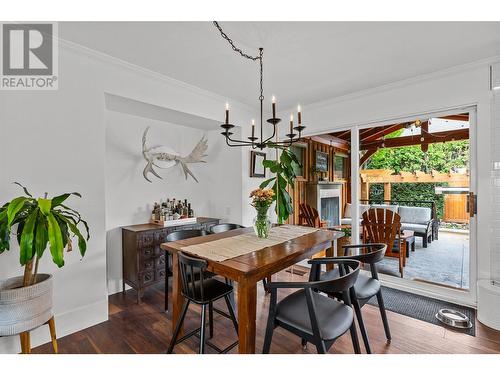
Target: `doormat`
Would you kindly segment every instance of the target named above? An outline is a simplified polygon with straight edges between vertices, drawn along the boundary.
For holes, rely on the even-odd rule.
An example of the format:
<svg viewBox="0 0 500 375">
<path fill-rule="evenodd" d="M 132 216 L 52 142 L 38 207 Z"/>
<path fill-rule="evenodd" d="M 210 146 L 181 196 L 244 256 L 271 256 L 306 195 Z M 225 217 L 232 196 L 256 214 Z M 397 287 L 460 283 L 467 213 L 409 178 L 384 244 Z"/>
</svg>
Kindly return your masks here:
<svg viewBox="0 0 500 375">
<path fill-rule="evenodd" d="M 475 337 L 475 321 L 476 313 L 475 309 L 419 295 L 395 289 L 382 286 L 382 292 L 385 306 L 387 310 L 417 319 L 437 325 L 445 326 L 434 317 L 440 309 L 446 308 L 455 310 L 465 314 L 470 320 L 473 326 L 469 329 L 456 329 L 446 326 L 445 327 L 455 331 L 462 332 Z M 378 306 L 376 296 L 368 301 L 369 305 Z"/>
</svg>

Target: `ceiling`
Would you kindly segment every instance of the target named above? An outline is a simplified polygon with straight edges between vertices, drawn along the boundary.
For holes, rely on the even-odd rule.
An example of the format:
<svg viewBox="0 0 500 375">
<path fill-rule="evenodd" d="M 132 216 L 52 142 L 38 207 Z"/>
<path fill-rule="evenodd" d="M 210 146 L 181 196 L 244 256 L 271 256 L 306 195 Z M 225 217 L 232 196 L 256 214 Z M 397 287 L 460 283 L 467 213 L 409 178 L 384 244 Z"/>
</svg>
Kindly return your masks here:
<svg viewBox="0 0 500 375">
<path fill-rule="evenodd" d="M 220 22 L 223 29 L 234 42 L 248 54 L 256 55 L 260 46 L 264 47 L 264 87 L 266 99 L 276 94 L 279 108 L 288 108 L 299 103 L 306 104 L 339 96 L 494 56 L 500 55 L 500 22 L 440 22 L 436 23 L 422 22 Z M 258 103 L 258 63 L 243 59 L 233 51 L 210 22 L 63 22 L 59 24 L 60 37 L 157 72 L 255 107 Z"/>
</svg>

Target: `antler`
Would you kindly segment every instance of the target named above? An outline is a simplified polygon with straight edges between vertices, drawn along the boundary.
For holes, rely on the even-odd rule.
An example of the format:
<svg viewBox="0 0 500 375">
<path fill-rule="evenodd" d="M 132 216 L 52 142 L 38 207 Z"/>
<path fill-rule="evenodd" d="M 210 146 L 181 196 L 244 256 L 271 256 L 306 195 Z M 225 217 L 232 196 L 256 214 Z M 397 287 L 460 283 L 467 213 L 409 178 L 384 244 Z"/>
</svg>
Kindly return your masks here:
<svg viewBox="0 0 500 375">
<path fill-rule="evenodd" d="M 194 148 L 188 156 L 179 158 L 177 159 L 181 166 L 184 172 L 186 180 L 188 178 L 188 174 L 197 182 L 199 182 L 187 166 L 187 163 L 203 163 L 207 162 L 201 159 L 209 155 L 205 154 L 208 147 L 207 141 L 204 136 L 202 138 Z"/>
</svg>

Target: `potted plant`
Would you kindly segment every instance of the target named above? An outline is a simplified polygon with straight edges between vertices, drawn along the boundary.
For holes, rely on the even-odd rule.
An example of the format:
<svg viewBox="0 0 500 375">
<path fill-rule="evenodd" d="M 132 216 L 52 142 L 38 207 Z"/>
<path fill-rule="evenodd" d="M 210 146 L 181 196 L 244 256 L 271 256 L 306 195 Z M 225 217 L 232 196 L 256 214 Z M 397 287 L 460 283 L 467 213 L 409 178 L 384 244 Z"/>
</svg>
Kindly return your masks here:
<svg viewBox="0 0 500 375">
<path fill-rule="evenodd" d="M 352 231 L 351 227 L 342 227 L 341 230 L 344 235 L 343 237 L 339 238 L 337 242 L 338 246 L 338 250 L 341 251 L 343 246 L 350 245 L 351 243 L 351 235 Z"/>
<path fill-rule="evenodd" d="M 24 267 L 24 275 L 0 281 L 0 336 L 5 336 L 26 333 L 39 326 L 46 323 L 53 317 L 52 308 L 52 275 L 39 273 L 39 262 L 48 246 L 54 263 L 59 267 L 64 266 L 64 249 L 72 251 L 72 237 L 76 237 L 81 257 L 85 255 L 89 232 L 88 225 L 77 211 L 65 205 L 64 202 L 72 195 L 81 197 L 80 193 L 67 193 L 48 199 L 46 193 L 44 198 L 34 198 L 25 187 L 16 182 L 24 190 L 25 196 L 20 196 L 4 204 L 0 209 L 0 254 L 10 249 L 12 236 L 19 243 L 19 257 L 20 265 Z M 85 230 L 85 237 L 80 231 L 79 226 L 83 226 Z"/>
<path fill-rule="evenodd" d="M 274 192 L 273 201 L 276 201 L 276 205 L 275 209 L 277 215 L 278 223 L 283 224 L 293 212 L 293 203 L 287 188 L 289 185 L 293 188 L 295 179 L 297 178 L 295 171 L 298 165 L 300 168 L 300 163 L 294 153 L 287 148 L 275 145 L 269 146 L 281 150 L 281 154 L 278 160 L 264 160 L 262 165 L 266 168 L 269 168 L 271 172 L 275 174 L 275 176 L 264 181 L 260 185 L 261 190 L 265 188 L 270 184 L 273 183 L 271 188 Z"/>
</svg>

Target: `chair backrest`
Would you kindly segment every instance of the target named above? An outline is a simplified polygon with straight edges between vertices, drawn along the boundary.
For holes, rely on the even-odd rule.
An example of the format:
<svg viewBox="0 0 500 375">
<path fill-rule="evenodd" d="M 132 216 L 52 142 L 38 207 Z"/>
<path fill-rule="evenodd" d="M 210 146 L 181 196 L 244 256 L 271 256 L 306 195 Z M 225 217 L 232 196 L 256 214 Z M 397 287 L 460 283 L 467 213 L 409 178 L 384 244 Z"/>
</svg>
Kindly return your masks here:
<svg viewBox="0 0 500 375">
<path fill-rule="evenodd" d="M 362 214 L 363 219 L 362 221 L 364 240 L 367 243 L 383 243 L 387 245 L 387 251 L 391 253 L 395 240 L 399 237 L 401 229 L 401 222 L 400 215 L 388 209 L 378 208 L 372 208 Z"/>
<path fill-rule="evenodd" d="M 194 301 L 203 302 L 205 301 L 205 293 L 204 289 L 205 273 L 208 263 L 206 260 L 190 256 L 180 251 L 178 255 L 180 275 L 181 277 L 181 291 L 183 296 Z"/>
<path fill-rule="evenodd" d="M 192 230 L 182 230 L 173 232 L 167 235 L 166 240 L 166 242 L 171 242 L 195 237 L 204 236 L 209 234 L 210 233 L 204 230 L 194 229 L 190 229 Z"/>
<path fill-rule="evenodd" d="M 340 255 L 335 258 L 340 259 L 352 259 L 360 261 L 360 262 L 372 265 L 379 262 L 384 258 L 387 248 L 387 244 L 381 243 L 369 243 L 367 244 L 350 245 L 342 246 L 342 251 L 339 251 Z M 356 249 L 356 252 L 351 251 Z"/>
<path fill-rule="evenodd" d="M 351 287 L 353 287 L 357 279 L 360 269 L 361 264 L 359 261 L 351 259 L 325 258 L 314 258 L 307 263 L 312 264 L 311 274 L 316 274 L 320 269 L 322 264 L 338 264 L 340 277 L 335 279 L 331 279 L 322 281 L 310 281 L 307 283 L 310 288 L 329 294 L 340 293 L 347 293 Z"/>
<path fill-rule="evenodd" d="M 305 223 L 307 226 L 317 228 L 321 227 L 321 220 L 320 220 L 318 211 L 316 209 L 305 203 L 301 203 L 299 204 L 299 208 L 300 224 L 301 224 Z"/>
<path fill-rule="evenodd" d="M 211 233 L 220 233 L 236 229 L 244 228 L 244 227 L 238 224 L 228 223 L 220 223 L 222 224 L 218 224 L 211 227 L 210 230 Z"/>
</svg>

